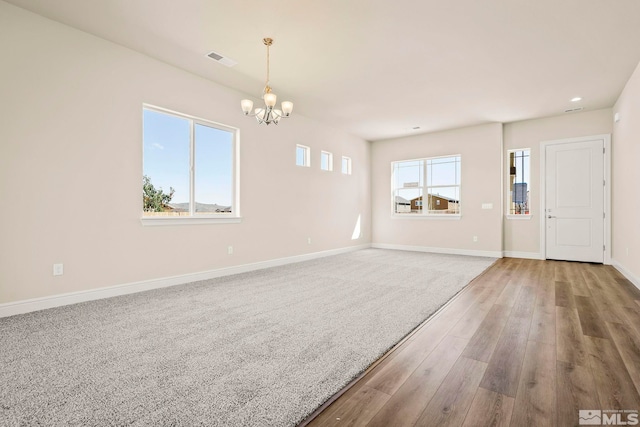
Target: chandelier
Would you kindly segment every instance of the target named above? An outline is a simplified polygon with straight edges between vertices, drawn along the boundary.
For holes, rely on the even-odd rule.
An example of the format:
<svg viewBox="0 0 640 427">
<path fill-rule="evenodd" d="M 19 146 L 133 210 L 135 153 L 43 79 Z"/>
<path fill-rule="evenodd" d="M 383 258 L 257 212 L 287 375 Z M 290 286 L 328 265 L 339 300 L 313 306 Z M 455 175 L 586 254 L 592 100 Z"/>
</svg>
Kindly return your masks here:
<svg viewBox="0 0 640 427">
<path fill-rule="evenodd" d="M 262 98 L 264 101 L 264 108 L 256 108 L 252 114 L 251 112 L 253 108 L 253 101 L 244 98 L 241 102 L 241 107 L 245 116 L 255 116 L 258 123 L 268 125 L 272 123 L 277 125 L 281 118 L 286 118 L 290 117 L 293 107 L 293 103 L 288 101 L 283 101 L 281 104 L 281 109 L 276 109 L 276 94 L 272 93 L 272 89 L 269 85 L 269 48 L 273 43 L 273 39 L 264 37 L 263 42 L 267 48 L 267 74 L 265 86 L 263 90 Z"/>
</svg>

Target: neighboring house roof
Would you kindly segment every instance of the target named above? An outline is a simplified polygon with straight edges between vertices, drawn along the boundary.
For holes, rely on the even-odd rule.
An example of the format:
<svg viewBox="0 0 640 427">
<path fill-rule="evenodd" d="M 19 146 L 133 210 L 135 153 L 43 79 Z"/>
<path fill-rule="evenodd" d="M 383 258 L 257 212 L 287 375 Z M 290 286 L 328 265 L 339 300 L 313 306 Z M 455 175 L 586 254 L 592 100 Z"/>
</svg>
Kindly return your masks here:
<svg viewBox="0 0 640 427">
<path fill-rule="evenodd" d="M 398 204 L 410 204 L 410 201 L 399 196 L 396 196 L 395 199 L 395 203 Z"/>
<path fill-rule="evenodd" d="M 458 203 L 458 200 L 453 199 L 438 195 L 439 194 L 431 194 L 428 196 L 435 197 L 440 199 L 447 200 L 448 202 L 457 203 Z M 422 196 L 419 196 L 419 197 L 412 199 L 411 202 L 422 200 Z"/>
</svg>

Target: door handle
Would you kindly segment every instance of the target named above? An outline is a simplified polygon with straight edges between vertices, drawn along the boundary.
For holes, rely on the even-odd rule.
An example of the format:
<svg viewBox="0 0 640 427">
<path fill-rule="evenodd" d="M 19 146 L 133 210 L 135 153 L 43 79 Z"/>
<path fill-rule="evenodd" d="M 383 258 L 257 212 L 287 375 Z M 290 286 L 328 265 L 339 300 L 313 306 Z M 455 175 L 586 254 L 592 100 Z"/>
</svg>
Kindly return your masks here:
<svg viewBox="0 0 640 427">
<path fill-rule="evenodd" d="M 548 218 L 556 218 L 556 216 L 548 215 Z"/>
</svg>

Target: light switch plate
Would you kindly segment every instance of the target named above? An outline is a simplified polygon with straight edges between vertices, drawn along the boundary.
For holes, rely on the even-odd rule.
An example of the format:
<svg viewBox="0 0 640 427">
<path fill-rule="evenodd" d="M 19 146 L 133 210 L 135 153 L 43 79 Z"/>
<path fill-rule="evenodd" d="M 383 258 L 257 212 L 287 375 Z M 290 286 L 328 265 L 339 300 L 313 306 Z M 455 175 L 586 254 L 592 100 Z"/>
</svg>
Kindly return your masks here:
<svg viewBox="0 0 640 427">
<path fill-rule="evenodd" d="M 56 263 L 58 264 L 53 264 L 53 276 L 59 276 L 63 275 L 64 272 L 62 263 Z"/>
</svg>

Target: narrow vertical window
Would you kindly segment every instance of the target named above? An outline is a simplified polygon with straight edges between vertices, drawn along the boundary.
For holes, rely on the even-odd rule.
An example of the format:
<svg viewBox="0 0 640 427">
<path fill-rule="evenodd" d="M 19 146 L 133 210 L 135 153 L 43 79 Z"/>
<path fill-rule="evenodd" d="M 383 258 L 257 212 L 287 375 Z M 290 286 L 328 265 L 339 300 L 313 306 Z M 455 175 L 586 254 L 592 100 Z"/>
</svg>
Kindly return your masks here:
<svg viewBox="0 0 640 427">
<path fill-rule="evenodd" d="M 321 154 L 321 170 L 328 171 L 332 171 L 333 169 L 333 157 L 332 153 L 324 151 L 322 151 Z"/>
<path fill-rule="evenodd" d="M 507 215 L 530 215 L 530 149 L 520 149 L 518 150 L 508 150 L 508 171 L 509 183 L 508 188 Z"/>
<path fill-rule="evenodd" d="M 296 147 L 296 166 L 310 167 L 310 148 L 306 146 L 297 144 Z"/>
<path fill-rule="evenodd" d="M 343 156 L 342 159 L 342 173 L 347 175 L 351 175 L 352 171 L 352 162 L 350 157 Z"/>
</svg>

